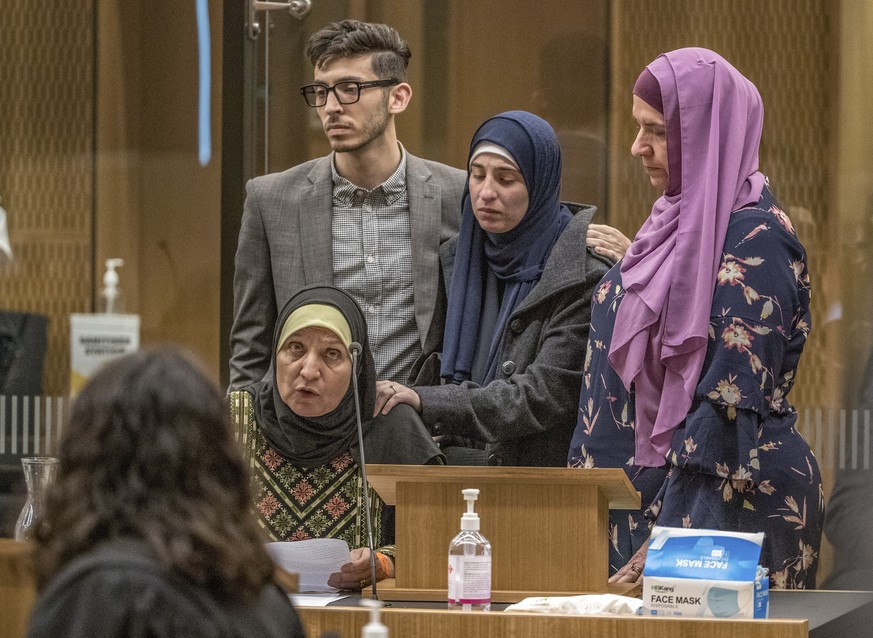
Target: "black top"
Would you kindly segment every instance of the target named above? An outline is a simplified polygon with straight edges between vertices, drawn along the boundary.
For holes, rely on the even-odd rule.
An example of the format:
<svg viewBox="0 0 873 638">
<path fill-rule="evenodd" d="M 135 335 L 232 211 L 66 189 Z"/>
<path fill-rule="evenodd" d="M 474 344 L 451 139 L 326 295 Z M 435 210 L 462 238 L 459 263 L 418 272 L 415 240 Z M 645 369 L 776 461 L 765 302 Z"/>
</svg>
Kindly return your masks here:
<svg viewBox="0 0 873 638">
<path fill-rule="evenodd" d="M 187 638 L 226 637 L 286 638 L 305 636 L 298 617 L 287 595 L 276 586 L 266 586 L 257 600 L 247 603 L 223 602 L 212 596 L 210 592 L 163 568 L 133 544 L 117 542 L 104 545 L 68 564 L 40 595 L 31 614 L 27 637 L 102 638 L 115 637 L 150 638 L 183 636 Z"/>
</svg>

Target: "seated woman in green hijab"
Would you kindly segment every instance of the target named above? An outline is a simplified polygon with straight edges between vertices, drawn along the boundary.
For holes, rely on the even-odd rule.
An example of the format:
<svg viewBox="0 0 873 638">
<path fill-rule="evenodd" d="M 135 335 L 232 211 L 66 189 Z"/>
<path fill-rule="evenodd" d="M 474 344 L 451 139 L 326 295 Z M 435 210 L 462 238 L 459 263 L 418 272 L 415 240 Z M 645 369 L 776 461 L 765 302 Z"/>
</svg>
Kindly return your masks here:
<svg viewBox="0 0 873 638">
<path fill-rule="evenodd" d="M 370 418 L 375 406 L 375 369 L 369 345 L 365 317 L 353 297 L 333 286 L 311 286 L 295 294 L 280 311 L 274 333 L 271 367 L 262 381 L 230 394 L 231 412 L 248 454 L 255 480 L 255 511 L 260 523 L 272 541 L 291 541 L 318 538 L 341 538 L 352 548 L 352 561 L 327 582 L 338 589 L 361 589 L 371 583 L 362 479 L 349 345 L 355 342 L 362 345 L 358 373 L 362 420 Z M 444 458 L 415 411 L 410 408 L 364 422 L 364 454 L 366 463 L 423 465 L 444 463 Z M 378 579 L 394 576 L 394 507 L 386 506 L 371 488 L 369 493 Z"/>
</svg>

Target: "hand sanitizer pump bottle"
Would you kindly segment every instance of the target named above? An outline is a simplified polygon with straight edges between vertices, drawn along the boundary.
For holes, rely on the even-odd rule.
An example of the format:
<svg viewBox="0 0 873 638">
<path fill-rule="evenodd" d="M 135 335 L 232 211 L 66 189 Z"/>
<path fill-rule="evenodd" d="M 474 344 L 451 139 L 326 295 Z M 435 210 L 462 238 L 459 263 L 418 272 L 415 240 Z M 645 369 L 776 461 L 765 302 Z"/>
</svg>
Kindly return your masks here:
<svg viewBox="0 0 873 638">
<path fill-rule="evenodd" d="M 123 312 L 123 308 L 121 294 L 119 290 L 119 276 L 116 268 L 123 266 L 124 262 L 121 258 L 110 258 L 105 261 L 106 270 L 103 276 L 103 287 L 100 293 L 100 311 L 109 314 L 117 314 Z"/>
<path fill-rule="evenodd" d="M 117 258 L 105 259 L 106 268 L 99 293 L 98 304 L 95 313 L 74 313 L 70 315 L 70 396 L 77 394 L 97 369 L 111 359 L 139 349 L 140 317 L 134 314 L 125 314 L 117 269 L 124 264 L 124 260 Z"/>
<path fill-rule="evenodd" d="M 369 599 L 363 599 L 360 601 L 362 605 L 370 608 L 370 621 L 362 627 L 361 638 L 389 638 L 389 631 L 387 626 L 381 623 L 380 616 L 382 605 L 380 601 Z"/>
<path fill-rule="evenodd" d="M 449 546 L 448 559 L 448 608 L 469 611 L 489 611 L 491 600 L 491 544 L 480 532 L 480 520 L 473 508 L 479 494 L 479 489 L 466 489 L 461 491 L 467 503 L 467 511 L 461 516 L 461 532 L 454 537 Z"/>
</svg>

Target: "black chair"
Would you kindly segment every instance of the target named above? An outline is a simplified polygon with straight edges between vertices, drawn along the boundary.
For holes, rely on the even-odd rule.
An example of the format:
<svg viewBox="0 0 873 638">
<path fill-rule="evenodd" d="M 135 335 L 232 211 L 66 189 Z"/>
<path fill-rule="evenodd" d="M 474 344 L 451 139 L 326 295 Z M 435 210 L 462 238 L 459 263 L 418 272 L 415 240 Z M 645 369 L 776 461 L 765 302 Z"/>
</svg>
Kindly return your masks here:
<svg viewBox="0 0 873 638">
<path fill-rule="evenodd" d="M 4 453 L 0 455 L 0 537 L 8 537 L 12 534 L 17 517 L 25 500 L 26 491 L 20 460 L 21 450 L 12 450 L 11 424 L 13 420 L 11 396 L 32 397 L 42 394 L 42 381 L 47 341 L 47 317 L 35 314 L 0 310 L 0 395 L 7 395 L 6 414 L 2 415 L 6 421 Z M 22 427 L 29 427 L 24 422 L 23 401 L 19 401 L 15 421 Z"/>
<path fill-rule="evenodd" d="M 0 311 L 0 394 L 28 396 L 40 395 L 42 391 L 42 380 L 46 349 L 48 320 L 46 316 L 29 313 L 6 311 Z"/>
</svg>

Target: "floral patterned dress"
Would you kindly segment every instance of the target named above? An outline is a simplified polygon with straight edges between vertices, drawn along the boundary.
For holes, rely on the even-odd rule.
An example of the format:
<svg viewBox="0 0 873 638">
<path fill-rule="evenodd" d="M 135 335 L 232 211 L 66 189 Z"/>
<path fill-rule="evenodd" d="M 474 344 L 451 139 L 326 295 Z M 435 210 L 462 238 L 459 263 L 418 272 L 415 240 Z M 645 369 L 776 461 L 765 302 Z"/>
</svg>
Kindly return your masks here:
<svg viewBox="0 0 873 638">
<path fill-rule="evenodd" d="M 814 588 L 824 508 L 819 469 L 808 444 L 795 429 L 796 413 L 786 398 L 794 382 L 798 362 L 810 328 L 809 298 L 810 292 L 805 253 L 788 218 L 766 187 L 758 204 L 732 213 L 714 293 L 706 358 L 690 412 L 675 433 L 667 464 L 661 468 L 641 468 L 634 465 L 634 400 L 610 366 L 607 357 L 617 309 L 623 296 L 618 264 L 606 274 L 594 296 L 591 327 L 578 422 L 567 461 L 574 467 L 623 467 L 642 496 L 644 511 L 610 511 L 610 571 L 620 568 L 643 543 L 653 522 L 665 526 L 766 532 L 761 562 L 770 569 L 771 585 L 781 588 Z"/>
<path fill-rule="evenodd" d="M 267 442 L 254 418 L 251 394 L 245 391 L 235 391 L 229 397 L 232 421 L 242 442 L 253 473 L 254 513 L 270 541 L 292 541 L 316 538 L 339 538 L 345 540 L 351 548 L 367 547 L 366 519 L 364 505 L 363 478 L 358 465 L 350 453 L 344 452 L 326 464 L 314 467 L 298 467 L 286 459 Z M 394 508 L 386 505 L 374 491 L 370 489 L 371 518 L 374 524 L 374 543 L 381 553 L 394 557 Z"/>
</svg>

